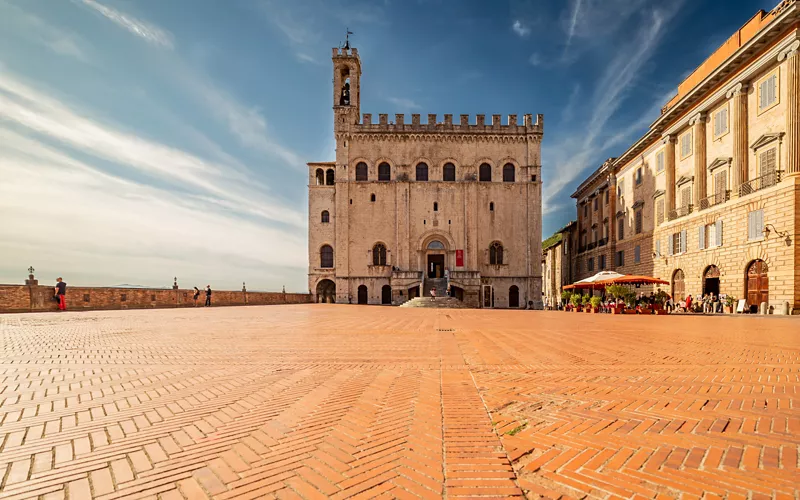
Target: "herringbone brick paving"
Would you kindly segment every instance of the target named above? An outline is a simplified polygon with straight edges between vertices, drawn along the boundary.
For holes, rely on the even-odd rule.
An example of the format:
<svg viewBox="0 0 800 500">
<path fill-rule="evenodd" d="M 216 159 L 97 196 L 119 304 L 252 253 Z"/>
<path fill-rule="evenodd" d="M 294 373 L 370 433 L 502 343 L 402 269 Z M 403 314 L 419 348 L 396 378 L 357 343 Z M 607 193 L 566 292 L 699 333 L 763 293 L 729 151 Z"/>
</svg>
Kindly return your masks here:
<svg viewBox="0 0 800 500">
<path fill-rule="evenodd" d="M 631 317 L 549 312 L 403 309 L 355 306 L 302 305 L 190 310 L 124 311 L 0 316 L 0 499 L 231 498 L 580 498 L 799 498 L 798 446 L 800 442 L 800 322 L 792 318 Z"/>
</svg>

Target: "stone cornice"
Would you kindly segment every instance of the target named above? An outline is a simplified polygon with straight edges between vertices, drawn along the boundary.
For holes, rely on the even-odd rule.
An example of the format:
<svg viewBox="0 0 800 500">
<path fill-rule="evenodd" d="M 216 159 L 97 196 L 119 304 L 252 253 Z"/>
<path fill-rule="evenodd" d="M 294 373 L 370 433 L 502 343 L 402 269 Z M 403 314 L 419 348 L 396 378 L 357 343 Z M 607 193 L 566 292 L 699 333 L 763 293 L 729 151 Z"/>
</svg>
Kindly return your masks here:
<svg viewBox="0 0 800 500">
<path fill-rule="evenodd" d="M 755 150 L 777 140 L 781 142 L 785 132 L 778 132 L 776 133 L 770 133 L 764 134 L 755 141 L 750 147 L 751 149 Z"/>
<path fill-rule="evenodd" d="M 661 196 L 665 195 L 666 191 L 664 190 L 657 190 L 653 195 L 653 197 L 651 198 L 655 199 Z"/>
<path fill-rule="evenodd" d="M 717 157 L 712 163 L 708 165 L 707 170 L 712 171 L 720 167 L 730 165 L 733 159 L 732 157 Z"/>
<path fill-rule="evenodd" d="M 680 186 L 687 183 L 693 182 L 694 178 L 694 176 L 681 176 L 676 183 L 676 186 Z"/>
</svg>

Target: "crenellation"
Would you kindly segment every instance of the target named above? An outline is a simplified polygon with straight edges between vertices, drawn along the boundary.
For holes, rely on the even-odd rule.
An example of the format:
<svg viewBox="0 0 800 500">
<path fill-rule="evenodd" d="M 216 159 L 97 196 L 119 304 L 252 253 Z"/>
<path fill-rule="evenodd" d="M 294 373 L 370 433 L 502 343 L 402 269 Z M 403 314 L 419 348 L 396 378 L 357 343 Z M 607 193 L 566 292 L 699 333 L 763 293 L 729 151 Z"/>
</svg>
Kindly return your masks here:
<svg viewBox="0 0 800 500">
<path fill-rule="evenodd" d="M 421 123 L 421 114 L 411 114 L 411 123 L 405 122 L 405 114 L 395 114 L 394 122 L 389 122 L 387 114 L 379 114 L 379 124 L 372 123 L 372 114 L 364 113 L 362 123 L 355 123 L 351 129 L 352 133 L 394 133 L 398 132 L 415 133 L 478 134 L 486 134 L 521 135 L 530 134 L 541 135 L 543 131 L 542 115 L 538 115 L 535 123 L 531 114 L 523 114 L 523 125 L 518 124 L 518 114 L 507 115 L 507 123 L 501 123 L 502 115 L 496 114 L 492 116 L 492 124 L 485 123 L 485 115 L 476 115 L 474 123 L 470 123 L 470 114 L 461 114 L 459 125 L 453 125 L 453 114 L 445 114 L 443 122 L 438 122 L 438 115 L 433 113 L 427 114 L 427 123 Z"/>
<path fill-rule="evenodd" d="M 479 126 L 484 126 L 485 124 L 485 115 L 481 114 L 477 114 L 479 115 L 476 115 L 476 125 Z"/>
<path fill-rule="evenodd" d="M 365 125 L 371 125 L 372 123 L 372 114 L 370 113 L 367 113 L 363 114 L 362 124 Z"/>
<path fill-rule="evenodd" d="M 379 114 L 379 124 L 383 126 L 384 126 L 388 125 L 388 114 Z"/>
<path fill-rule="evenodd" d="M 508 117 L 507 126 L 518 126 L 518 121 L 517 114 L 509 114 Z"/>
<path fill-rule="evenodd" d="M 461 114 L 460 117 L 460 124 L 462 127 L 466 127 L 469 126 L 469 115 L 467 114 Z"/>
<path fill-rule="evenodd" d="M 501 116 L 503 115 L 497 114 L 493 114 L 492 117 L 492 126 L 495 127 L 500 127 L 501 125 Z"/>
<path fill-rule="evenodd" d="M 437 123 L 437 114 L 428 114 L 427 123 L 429 125 L 436 125 Z"/>
<path fill-rule="evenodd" d="M 453 119 L 452 121 L 453 115 L 451 114 L 445 114 L 444 117 L 444 124 L 447 126 L 452 126 L 453 124 Z"/>
<path fill-rule="evenodd" d="M 420 125 L 420 114 L 412 114 L 412 125 L 416 126 Z"/>
<path fill-rule="evenodd" d="M 395 125 L 399 126 L 403 126 L 404 124 L 404 114 L 395 114 Z"/>
</svg>

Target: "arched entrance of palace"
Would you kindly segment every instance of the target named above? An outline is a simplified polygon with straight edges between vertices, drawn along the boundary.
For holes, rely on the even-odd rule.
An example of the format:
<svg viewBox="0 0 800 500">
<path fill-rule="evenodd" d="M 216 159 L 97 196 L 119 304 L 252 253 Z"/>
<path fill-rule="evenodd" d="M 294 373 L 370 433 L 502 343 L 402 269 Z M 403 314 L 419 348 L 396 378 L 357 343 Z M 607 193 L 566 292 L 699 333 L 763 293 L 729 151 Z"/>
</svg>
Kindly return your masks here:
<svg viewBox="0 0 800 500">
<path fill-rule="evenodd" d="M 318 284 L 316 288 L 317 300 L 318 303 L 334 303 L 336 294 L 336 287 L 335 283 L 331 280 L 327 279 L 322 279 Z"/>
<path fill-rule="evenodd" d="M 703 277 L 703 295 L 710 294 L 719 295 L 720 289 L 720 272 L 717 266 L 711 265 L 706 268 Z"/>
<path fill-rule="evenodd" d="M 368 290 L 366 285 L 360 285 L 357 290 L 357 303 L 360 304 L 368 304 Z"/>
<path fill-rule="evenodd" d="M 446 249 L 444 244 L 438 240 L 431 240 L 426 247 L 426 276 L 430 279 L 438 279 L 444 277 L 445 263 L 445 257 Z"/>
<path fill-rule="evenodd" d="M 746 280 L 746 291 L 747 303 L 751 313 L 756 313 L 761 303 L 764 302 L 769 303 L 769 286 L 768 269 L 767 264 L 762 260 L 758 259 L 751 262 L 747 269 L 745 280 Z"/>
<path fill-rule="evenodd" d="M 384 285 L 382 288 L 382 292 L 381 294 L 382 298 L 381 303 L 385 305 L 390 305 L 392 302 L 392 293 L 391 286 L 389 285 Z"/>
<path fill-rule="evenodd" d="M 685 299 L 685 278 L 684 273 L 681 269 L 677 269 L 673 274 L 672 281 L 672 297 L 674 302 L 677 303 L 677 302 Z"/>
</svg>

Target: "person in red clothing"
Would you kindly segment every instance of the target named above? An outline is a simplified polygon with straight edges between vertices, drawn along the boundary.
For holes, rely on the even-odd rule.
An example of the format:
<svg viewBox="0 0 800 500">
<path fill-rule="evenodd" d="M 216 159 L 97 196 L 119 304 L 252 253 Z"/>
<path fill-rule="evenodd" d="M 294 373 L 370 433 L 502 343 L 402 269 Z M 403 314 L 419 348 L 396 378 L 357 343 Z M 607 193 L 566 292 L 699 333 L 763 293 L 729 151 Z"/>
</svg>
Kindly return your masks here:
<svg viewBox="0 0 800 500">
<path fill-rule="evenodd" d="M 692 304 L 692 300 L 693 300 L 691 295 L 688 295 L 686 298 L 686 312 L 692 312 L 691 306 Z"/>
<path fill-rule="evenodd" d="M 63 280 L 61 277 L 59 277 L 55 286 L 55 294 L 58 300 L 58 308 L 62 311 L 66 310 L 66 301 L 65 303 L 66 288 L 67 284 Z"/>
</svg>

